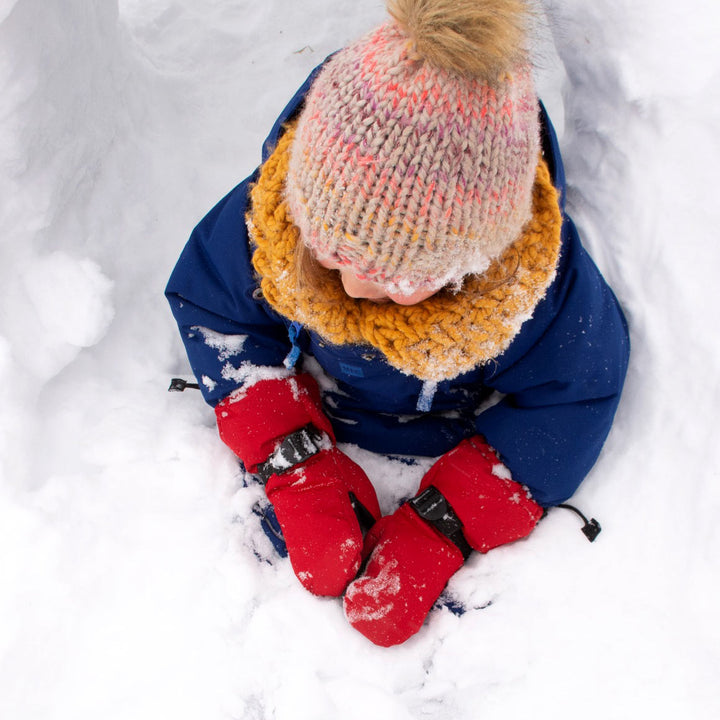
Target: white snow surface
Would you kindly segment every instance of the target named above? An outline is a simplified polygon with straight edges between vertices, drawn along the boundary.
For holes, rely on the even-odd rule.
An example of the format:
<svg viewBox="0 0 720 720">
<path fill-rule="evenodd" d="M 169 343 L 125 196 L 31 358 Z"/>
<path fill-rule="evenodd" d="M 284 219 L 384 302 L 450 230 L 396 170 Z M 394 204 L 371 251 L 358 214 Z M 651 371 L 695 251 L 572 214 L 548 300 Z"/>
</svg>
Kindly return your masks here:
<svg viewBox="0 0 720 720">
<path fill-rule="evenodd" d="M 720 161 L 720 4 L 715 0 L 547 0 L 550 31 L 538 32 L 539 83 L 561 137 L 569 184 L 568 203 L 586 244 L 620 298 L 632 328 L 633 355 L 624 398 L 604 453 L 573 500 L 605 528 L 593 546 L 583 538 L 575 515 L 554 509 L 527 540 L 471 559 L 450 587 L 471 609 L 460 617 L 438 610 L 416 637 L 396 649 L 376 648 L 347 626 L 339 600 L 317 599 L 301 589 L 287 561 L 258 561 L 273 554 L 250 509 L 261 491 L 244 485 L 236 461 L 217 438 L 213 414 L 197 392 L 166 393 L 171 375 L 191 377 L 181 342 L 161 291 L 191 228 L 214 203 L 258 164 L 261 142 L 287 100 L 317 62 L 385 17 L 381 1 L 347 0 L 0 0 L 0 596 L 0 717 L 10 720 L 261 720 L 350 720 L 380 717 L 394 720 L 720 718 L 720 619 L 718 611 L 720 548 L 720 346 L 717 275 L 720 261 L 717 173 Z M 416 486 L 422 470 L 352 450 L 377 484 L 385 511 Z"/>
</svg>

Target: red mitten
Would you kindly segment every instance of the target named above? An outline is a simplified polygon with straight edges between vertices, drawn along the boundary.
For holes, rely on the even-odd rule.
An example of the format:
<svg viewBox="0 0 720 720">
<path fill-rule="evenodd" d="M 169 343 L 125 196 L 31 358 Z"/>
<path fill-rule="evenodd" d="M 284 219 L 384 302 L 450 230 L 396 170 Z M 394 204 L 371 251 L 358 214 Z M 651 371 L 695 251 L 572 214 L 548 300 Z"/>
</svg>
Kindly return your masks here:
<svg viewBox="0 0 720 720">
<path fill-rule="evenodd" d="M 461 521 L 465 538 L 473 549 L 483 553 L 495 547 L 515 541 L 528 535 L 545 512 L 532 498 L 527 490 L 512 478 L 510 472 L 497 457 L 491 447 L 479 435 L 465 440 L 438 460 L 430 469 L 421 482 L 420 492 L 432 485 L 439 490 L 456 513 Z"/>
<path fill-rule="evenodd" d="M 379 520 L 370 531 L 366 539 L 366 548 L 372 548 L 372 553 L 363 574 L 349 585 L 344 598 L 345 615 L 350 624 L 374 643 L 386 647 L 402 643 L 418 631 L 430 610 L 450 578 L 464 564 L 463 554 L 454 543 L 437 531 L 414 511 L 409 504 L 404 504 L 394 513 Z"/>
<path fill-rule="evenodd" d="M 281 380 L 262 380 L 242 393 L 236 393 L 215 408 L 221 437 L 242 460 L 249 472 L 267 473 L 266 494 L 272 503 L 283 533 L 294 572 L 307 589 L 317 595 L 339 596 L 358 571 L 362 558 L 363 535 L 355 508 L 359 505 L 376 520 L 380 515 L 376 493 L 364 471 L 348 457 L 335 447 L 331 424 L 321 409 L 319 389 L 310 375 L 302 375 Z M 286 459 L 294 454 L 305 459 L 296 463 Z M 284 446 L 289 438 L 296 441 L 289 452 Z M 308 433 L 302 431 L 309 426 L 315 429 Z"/>
<path fill-rule="evenodd" d="M 482 438 L 474 437 L 463 442 L 436 462 L 423 479 L 418 496 L 375 525 L 366 538 L 365 552 L 371 554 L 364 573 L 348 587 L 344 601 L 346 617 L 355 628 L 376 644 L 386 646 L 402 643 L 419 630 L 425 618 L 450 578 L 461 566 L 471 548 L 482 552 L 528 535 L 544 512 L 519 484 L 511 479 L 509 473 Z"/>
</svg>

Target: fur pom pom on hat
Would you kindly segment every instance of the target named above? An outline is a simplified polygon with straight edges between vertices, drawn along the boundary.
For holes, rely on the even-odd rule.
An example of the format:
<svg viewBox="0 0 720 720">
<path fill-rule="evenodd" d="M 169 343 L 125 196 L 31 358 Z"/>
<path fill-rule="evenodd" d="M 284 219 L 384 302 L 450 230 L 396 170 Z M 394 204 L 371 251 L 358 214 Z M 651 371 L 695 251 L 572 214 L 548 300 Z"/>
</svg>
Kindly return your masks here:
<svg viewBox="0 0 720 720">
<path fill-rule="evenodd" d="M 539 150 L 537 100 L 524 47 L 525 2 L 518 0 L 395 0 L 389 7 L 393 19 L 331 57 L 314 82 L 300 116 L 291 155 L 286 190 L 289 208 L 303 240 L 321 260 L 333 261 L 397 294 L 459 285 L 465 275 L 482 273 L 520 234 L 531 213 L 531 196 Z"/>
</svg>

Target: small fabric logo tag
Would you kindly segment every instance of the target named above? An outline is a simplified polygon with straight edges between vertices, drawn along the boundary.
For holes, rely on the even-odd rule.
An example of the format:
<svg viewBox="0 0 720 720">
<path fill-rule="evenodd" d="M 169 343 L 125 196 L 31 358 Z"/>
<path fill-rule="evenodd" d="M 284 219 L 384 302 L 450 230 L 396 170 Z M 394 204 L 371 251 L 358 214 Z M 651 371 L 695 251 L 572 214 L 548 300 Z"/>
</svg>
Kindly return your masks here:
<svg viewBox="0 0 720 720">
<path fill-rule="evenodd" d="M 340 361 L 339 365 L 340 369 L 344 374 L 355 377 L 364 377 L 364 372 L 362 368 L 358 366 L 350 365 Z"/>
</svg>

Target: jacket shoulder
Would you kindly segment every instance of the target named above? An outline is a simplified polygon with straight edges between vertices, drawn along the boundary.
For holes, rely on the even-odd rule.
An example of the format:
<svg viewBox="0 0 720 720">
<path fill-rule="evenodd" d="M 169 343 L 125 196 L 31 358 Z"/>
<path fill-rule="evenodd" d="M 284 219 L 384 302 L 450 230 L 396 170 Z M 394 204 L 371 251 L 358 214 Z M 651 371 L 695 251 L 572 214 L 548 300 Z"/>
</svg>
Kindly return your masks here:
<svg viewBox="0 0 720 720">
<path fill-rule="evenodd" d="M 563 383 L 568 387 L 582 387 L 585 394 L 589 392 L 588 383 L 597 385 L 591 394 L 597 397 L 613 394 L 622 386 L 628 362 L 629 342 L 627 323 L 616 297 L 590 256 L 582 245 L 572 219 L 564 217 L 561 253 L 556 277 L 544 297 L 504 354 L 488 367 L 486 384 L 506 392 L 516 392 L 526 388 Z"/>
</svg>

